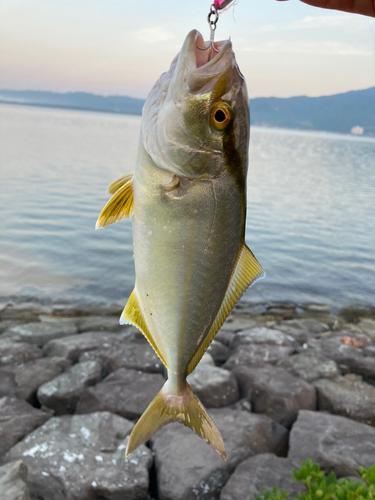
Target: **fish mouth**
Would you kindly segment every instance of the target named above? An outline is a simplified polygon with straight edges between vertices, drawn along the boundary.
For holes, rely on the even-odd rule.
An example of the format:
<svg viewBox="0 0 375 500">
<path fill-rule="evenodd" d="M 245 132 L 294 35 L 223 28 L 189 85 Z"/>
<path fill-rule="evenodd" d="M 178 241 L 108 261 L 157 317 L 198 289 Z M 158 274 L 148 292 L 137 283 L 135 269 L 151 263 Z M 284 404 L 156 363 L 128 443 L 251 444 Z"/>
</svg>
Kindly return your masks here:
<svg viewBox="0 0 375 500">
<path fill-rule="evenodd" d="M 190 91 L 195 92 L 200 90 L 211 82 L 217 81 L 220 76 L 229 71 L 235 69 L 239 76 L 243 79 L 236 63 L 231 41 L 227 40 L 219 41 L 212 44 L 204 40 L 202 36 L 196 29 L 188 34 L 180 55 L 184 64 L 187 69 L 186 80 Z"/>
</svg>

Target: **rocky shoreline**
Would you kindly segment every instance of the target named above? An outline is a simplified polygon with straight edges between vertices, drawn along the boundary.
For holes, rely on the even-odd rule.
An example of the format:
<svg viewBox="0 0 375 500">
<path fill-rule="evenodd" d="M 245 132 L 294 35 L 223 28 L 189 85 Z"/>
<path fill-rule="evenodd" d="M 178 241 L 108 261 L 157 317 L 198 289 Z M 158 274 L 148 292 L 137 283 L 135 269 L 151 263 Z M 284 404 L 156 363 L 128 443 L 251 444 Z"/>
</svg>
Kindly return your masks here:
<svg viewBox="0 0 375 500">
<path fill-rule="evenodd" d="M 367 467 L 375 464 L 375 307 L 357 306 L 343 308 L 335 316 L 325 304 L 261 303 L 257 304 L 241 301 L 223 326 L 188 382 L 209 411 L 222 434 L 229 457 L 225 463 L 202 441 L 189 430 L 178 424 L 169 424 L 125 460 L 124 453 L 128 436 L 135 422 L 164 383 L 165 373 L 162 364 L 145 339 L 134 327 L 118 325 L 122 304 L 102 305 L 40 304 L 31 302 L 5 301 L 0 305 L 0 498 L 6 500 L 253 500 L 253 494 L 273 486 L 286 489 L 295 497 L 301 487 L 290 480 L 292 467 L 308 457 L 341 477 L 356 474 L 359 465 Z"/>
</svg>

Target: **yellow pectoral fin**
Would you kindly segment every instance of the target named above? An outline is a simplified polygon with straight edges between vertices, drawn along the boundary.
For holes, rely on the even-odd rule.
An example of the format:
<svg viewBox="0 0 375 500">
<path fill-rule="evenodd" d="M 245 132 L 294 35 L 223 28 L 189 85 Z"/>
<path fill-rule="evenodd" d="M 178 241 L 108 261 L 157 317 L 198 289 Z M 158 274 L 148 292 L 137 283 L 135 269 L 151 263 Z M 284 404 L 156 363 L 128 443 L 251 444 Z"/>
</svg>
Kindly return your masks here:
<svg viewBox="0 0 375 500">
<path fill-rule="evenodd" d="M 97 221 L 95 229 L 99 229 L 111 224 L 119 221 L 124 218 L 130 217 L 132 215 L 133 207 L 133 194 L 132 175 L 128 180 L 115 190 L 113 195 L 103 209 Z M 119 180 L 112 184 L 115 184 L 121 180 Z M 112 183 L 110 187 L 111 190 Z"/>
<path fill-rule="evenodd" d="M 131 324 L 137 327 L 144 335 L 153 348 L 156 353 L 159 357 L 165 366 L 168 368 L 164 357 L 160 351 L 153 338 L 147 326 L 141 311 L 139 307 L 137 298 L 134 289 L 130 296 L 121 316 L 120 321 L 121 325 L 127 324 Z"/>
<path fill-rule="evenodd" d="M 231 279 L 223 300 L 216 317 L 213 322 L 210 329 L 199 348 L 188 365 L 188 375 L 193 371 L 217 333 L 223 324 L 227 317 L 246 290 L 257 281 L 265 277 L 265 273 L 261 266 L 247 245 L 243 243 L 240 249 Z"/>
<path fill-rule="evenodd" d="M 111 194 L 113 194 L 120 188 L 129 181 L 133 179 L 132 178 L 134 174 L 133 173 L 129 173 L 122 176 L 118 179 L 116 181 L 112 182 L 108 188 L 108 192 Z"/>
</svg>

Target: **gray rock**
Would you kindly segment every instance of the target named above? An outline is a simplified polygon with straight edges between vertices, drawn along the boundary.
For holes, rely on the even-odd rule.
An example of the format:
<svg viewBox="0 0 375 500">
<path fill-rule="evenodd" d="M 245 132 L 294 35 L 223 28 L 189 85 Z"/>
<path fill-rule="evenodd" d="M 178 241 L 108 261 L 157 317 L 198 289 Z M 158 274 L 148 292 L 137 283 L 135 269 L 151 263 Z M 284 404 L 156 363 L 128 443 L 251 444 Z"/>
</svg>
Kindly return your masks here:
<svg viewBox="0 0 375 500">
<path fill-rule="evenodd" d="M 155 459 L 158 482 L 159 500 L 191 500 L 196 498 L 208 500 L 218 499 L 221 489 L 237 465 L 247 458 L 256 454 L 269 452 L 284 453 L 286 448 L 288 434 L 286 429 L 265 416 L 252 414 L 245 411 L 237 411 L 229 409 L 211 410 L 210 413 L 223 437 L 227 452 L 227 461 L 225 462 L 204 442 L 190 430 L 177 423 L 166 426 L 155 435 L 152 441 L 152 447 L 155 454 Z"/>
<path fill-rule="evenodd" d="M 48 382 L 40 386 L 37 392 L 37 397 L 41 404 L 50 409 L 54 410 L 55 415 L 61 415 L 67 413 L 74 413 L 76 404 L 81 394 L 87 387 L 96 383 L 102 379 L 102 364 L 95 360 L 79 363 L 60 375 Z"/>
<path fill-rule="evenodd" d="M 298 494 L 305 491 L 304 485 L 296 483 L 293 479 L 292 470 L 293 464 L 290 459 L 278 457 L 271 453 L 267 453 L 251 457 L 240 463 L 224 487 L 220 496 L 220 500 L 254 500 L 254 495 L 261 497 L 261 492 L 264 490 L 270 491 L 273 487 L 289 492 L 288 498 L 297 498 Z"/>
<path fill-rule="evenodd" d="M 243 330 L 252 328 L 258 326 L 257 322 L 252 318 L 246 315 L 237 314 L 235 315 L 230 315 L 222 326 L 220 330 L 225 331 L 235 332 Z"/>
<path fill-rule="evenodd" d="M 223 345 L 228 346 L 229 346 L 231 342 L 235 335 L 235 333 L 231 331 L 221 330 L 219 330 L 215 337 L 215 340 L 222 343 Z"/>
<path fill-rule="evenodd" d="M 97 331 L 106 331 L 119 332 L 124 331 L 124 327 L 119 324 L 119 317 L 103 316 L 90 316 L 78 319 L 77 324 L 78 328 L 80 332 Z"/>
<path fill-rule="evenodd" d="M 291 375 L 309 382 L 322 378 L 335 378 L 340 374 L 337 367 L 336 363 L 332 360 L 327 359 L 303 353 L 283 358 L 277 362 L 277 366 L 282 368 L 290 373 Z"/>
<path fill-rule="evenodd" d="M 66 358 L 72 360 L 73 362 L 77 362 L 83 353 L 102 348 L 109 348 L 113 345 L 117 345 L 124 339 L 119 334 L 106 332 L 88 332 L 79 335 L 75 335 L 51 341 L 45 345 L 43 351 L 45 356 L 57 356 Z"/>
<path fill-rule="evenodd" d="M 375 357 L 364 357 L 356 356 L 358 357 L 349 358 L 344 361 L 349 368 L 351 372 L 362 376 L 365 381 L 374 385 L 375 385 Z"/>
<path fill-rule="evenodd" d="M 250 397 L 253 411 L 257 413 L 263 413 L 269 416 L 279 423 L 289 428 L 296 419 L 300 409 L 316 410 L 316 392 L 314 387 L 302 380 L 293 377 L 283 369 L 268 365 L 256 367 L 239 367 L 233 370 L 239 384 L 241 397 Z"/>
<path fill-rule="evenodd" d="M 0 399 L 0 464 L 2 461 L 3 455 L 15 444 L 27 434 L 37 427 L 43 424 L 51 416 L 43 412 L 34 408 L 24 401 L 14 398 L 4 397 Z"/>
<path fill-rule="evenodd" d="M 28 302 L 27 303 L 15 304 L 9 303 L 1 312 L 1 321 L 8 320 L 26 321 L 28 322 L 37 321 L 40 314 L 47 314 L 51 312 L 51 308 L 48 306 L 44 306 L 36 303 Z"/>
<path fill-rule="evenodd" d="M 7 330 L 13 327 L 15 327 L 21 325 L 25 323 L 24 321 L 10 320 L 6 320 L 4 321 L 0 321 L 0 335 Z"/>
<path fill-rule="evenodd" d="M 126 460 L 124 454 L 128 435 L 133 427 L 132 423 L 118 416 L 105 412 L 86 415 L 65 416 L 53 418 L 11 449 L 6 458 L 7 461 L 22 458 L 28 468 L 30 493 L 33 499 L 64 500 L 90 500 L 97 499 L 120 500 L 146 500 L 149 482 L 149 470 L 152 463 L 151 452 L 143 445 Z"/>
<path fill-rule="evenodd" d="M 211 354 L 206 351 L 203 355 L 199 362 L 198 366 L 200 365 L 204 365 L 215 366 L 215 363 L 213 358 L 211 355 Z"/>
<path fill-rule="evenodd" d="M 230 348 L 234 349 L 242 345 L 259 344 L 263 344 L 279 346 L 284 346 L 293 347 L 291 340 L 287 336 L 286 334 L 278 330 L 264 327 L 259 327 L 239 332 L 234 336 L 230 344 Z"/>
<path fill-rule="evenodd" d="M 375 462 L 375 429 L 371 426 L 342 417 L 321 412 L 314 412 L 301 410 L 290 434 L 290 447 L 288 456 L 291 460 L 300 461 L 310 458 L 321 466 L 327 472 L 334 471 L 337 476 L 341 477 L 357 474 L 359 465 L 370 468 Z"/>
<path fill-rule="evenodd" d="M 308 343 L 308 351 L 317 356 L 334 360 L 337 364 L 344 364 L 356 357 L 363 358 L 363 350 L 343 343 L 341 339 L 345 336 L 345 332 L 335 332 L 331 334 L 317 339 L 310 339 Z"/>
<path fill-rule="evenodd" d="M 0 498 L 4 500 L 30 500 L 29 490 L 26 483 L 27 479 L 27 467 L 20 459 L 19 461 L 10 463 L 0 467 Z"/>
<path fill-rule="evenodd" d="M 36 392 L 39 387 L 57 376 L 67 369 L 71 364 L 70 360 L 63 358 L 53 357 L 51 358 L 41 358 L 21 364 L 14 368 L 14 375 L 16 386 L 15 393 L 18 397 L 31 403 L 35 403 Z"/>
<path fill-rule="evenodd" d="M 32 360 L 42 357 L 42 351 L 35 346 L 31 345 L 27 343 L 14 341 L 10 339 L 0 339 L 0 366 L 7 365 L 16 365 Z"/>
<path fill-rule="evenodd" d="M 249 344 L 251 345 L 246 345 L 237 347 L 227 361 L 223 366 L 224 368 L 229 370 L 241 365 L 252 365 L 268 363 L 276 363 L 278 360 L 290 355 L 294 352 L 294 348 L 286 346 Z"/>
<path fill-rule="evenodd" d="M 11 365 L 7 365 L 0 368 L 0 398 L 5 396 L 14 397 L 16 394 L 16 384 L 15 380 L 13 367 Z"/>
<path fill-rule="evenodd" d="M 305 303 L 301 305 L 302 309 L 303 309 L 308 312 L 318 314 L 328 314 L 330 313 L 330 309 L 329 305 L 325 304 L 317 303 Z"/>
<path fill-rule="evenodd" d="M 97 359 L 101 361 L 107 372 L 112 372 L 122 368 L 132 369 L 152 373 L 161 373 L 163 370 L 163 364 L 148 342 L 142 339 L 133 341 L 129 340 L 121 344 L 96 349 L 88 354 L 83 355 L 81 359 Z M 213 363 L 212 358 L 205 357 L 207 362 Z"/>
<path fill-rule="evenodd" d="M 373 357 L 375 357 L 375 345 L 371 345 L 369 346 L 364 348 L 363 351 L 364 356 Z"/>
<path fill-rule="evenodd" d="M 366 423 L 371 425 L 375 425 L 375 388 L 367 383 L 363 382 L 360 376 L 349 374 L 343 377 L 339 377 L 332 380 L 322 379 L 315 382 L 315 386 L 318 392 L 318 405 L 320 410 L 326 411 Z"/>
<path fill-rule="evenodd" d="M 51 311 L 53 315 L 58 316 L 74 317 L 91 316 L 114 316 L 119 318 L 124 308 L 124 304 L 113 303 L 109 304 L 92 304 L 94 303 L 86 305 L 66 304 L 54 304 Z"/>
<path fill-rule="evenodd" d="M 76 334 L 78 331 L 77 327 L 72 323 L 68 322 L 55 323 L 36 322 L 32 323 L 29 323 L 11 328 L 2 334 L 2 338 L 15 338 L 22 342 L 27 342 L 40 347 L 51 340 Z"/>
<path fill-rule="evenodd" d="M 133 419 L 138 418 L 146 409 L 148 405 L 161 389 L 165 381 L 163 377 L 159 374 L 146 373 L 122 368 L 112 373 L 101 382 L 94 386 L 86 389 L 81 395 L 77 405 L 76 413 L 82 414 L 97 411 L 109 411 L 126 418 Z"/>
<path fill-rule="evenodd" d="M 193 391 L 205 407 L 210 408 L 219 408 L 233 404 L 239 399 L 239 393 L 236 379 L 232 373 L 219 367 L 199 364 L 193 372 L 189 375 L 187 379 Z"/>
<path fill-rule="evenodd" d="M 266 305 L 261 303 L 257 303 L 247 302 L 243 300 L 240 301 L 240 302 L 236 304 L 235 308 L 235 312 L 240 311 L 238 312 L 243 313 L 255 316 L 259 316 L 266 313 L 267 311 Z"/>
<path fill-rule="evenodd" d="M 339 312 L 339 316 L 343 317 L 347 322 L 359 322 L 363 318 L 370 318 L 375 319 L 375 306 L 356 305 L 351 306 L 342 308 Z"/>
<path fill-rule="evenodd" d="M 231 351 L 227 346 L 220 342 L 216 340 L 213 340 L 207 350 L 207 351 L 212 357 L 217 365 L 221 365 L 226 362 L 229 357 L 231 353 Z"/>
<path fill-rule="evenodd" d="M 304 318 L 300 319 L 296 319 L 284 321 L 279 325 L 278 324 L 278 329 L 286 333 L 292 332 L 296 330 L 299 331 L 306 331 L 313 334 L 318 334 L 322 332 L 326 332 L 330 330 L 329 326 L 327 324 L 317 320 L 313 318 Z"/>
</svg>

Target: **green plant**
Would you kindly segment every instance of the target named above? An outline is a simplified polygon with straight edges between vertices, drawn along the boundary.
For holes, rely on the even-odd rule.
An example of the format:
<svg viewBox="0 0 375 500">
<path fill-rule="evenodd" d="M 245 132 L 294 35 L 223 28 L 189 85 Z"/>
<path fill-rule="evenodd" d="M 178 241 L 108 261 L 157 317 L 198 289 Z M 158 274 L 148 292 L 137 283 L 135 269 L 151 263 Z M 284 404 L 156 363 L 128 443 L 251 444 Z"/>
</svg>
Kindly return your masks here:
<svg viewBox="0 0 375 500">
<path fill-rule="evenodd" d="M 375 500 L 375 464 L 367 469 L 363 467 L 359 467 L 358 480 L 354 482 L 347 478 L 337 479 L 336 475 L 332 472 L 327 475 L 320 468 L 318 464 L 314 463 L 310 458 L 301 463 L 300 469 L 292 469 L 295 481 L 301 483 L 306 486 L 306 491 L 298 494 L 298 500 Z M 270 491 L 262 490 L 262 499 L 255 495 L 255 500 L 286 500 L 288 496 L 287 492 L 273 487 Z"/>
</svg>

